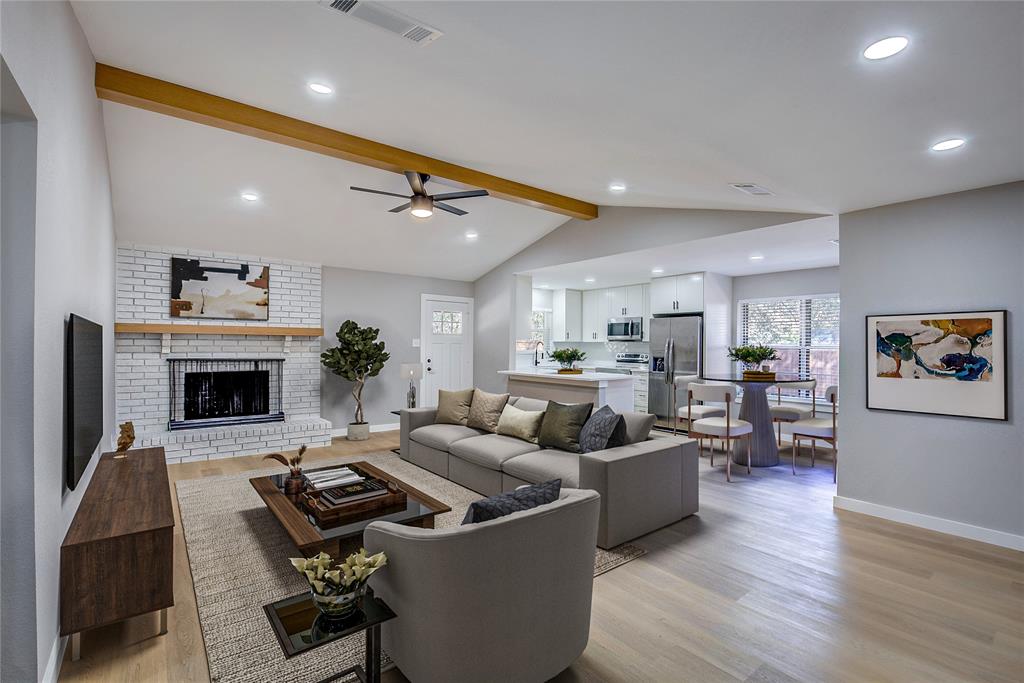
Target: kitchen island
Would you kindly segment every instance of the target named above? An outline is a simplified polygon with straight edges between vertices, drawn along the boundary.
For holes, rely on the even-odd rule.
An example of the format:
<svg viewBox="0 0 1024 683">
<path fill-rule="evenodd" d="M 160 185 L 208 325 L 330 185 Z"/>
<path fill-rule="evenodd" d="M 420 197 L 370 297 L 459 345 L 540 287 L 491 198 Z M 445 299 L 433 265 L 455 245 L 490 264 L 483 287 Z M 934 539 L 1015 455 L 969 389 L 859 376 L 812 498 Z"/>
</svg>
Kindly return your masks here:
<svg viewBox="0 0 1024 683">
<path fill-rule="evenodd" d="M 595 409 L 607 404 L 617 413 L 632 411 L 634 406 L 633 385 L 633 377 L 628 374 L 593 372 L 585 372 L 581 374 L 558 374 L 556 370 L 541 368 L 534 369 L 498 372 L 507 377 L 507 392 L 514 396 L 521 396 L 564 403 L 593 403 Z"/>
</svg>

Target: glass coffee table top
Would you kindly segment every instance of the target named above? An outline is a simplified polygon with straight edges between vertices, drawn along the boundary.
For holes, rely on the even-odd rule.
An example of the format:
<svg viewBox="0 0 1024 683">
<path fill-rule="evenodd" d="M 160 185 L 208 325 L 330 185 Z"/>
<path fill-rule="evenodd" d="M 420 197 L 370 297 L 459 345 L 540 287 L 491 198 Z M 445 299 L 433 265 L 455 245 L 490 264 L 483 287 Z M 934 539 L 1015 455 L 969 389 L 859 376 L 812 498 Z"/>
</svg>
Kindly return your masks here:
<svg viewBox="0 0 1024 683">
<path fill-rule="evenodd" d="M 308 592 L 263 606 L 263 607 L 287 658 L 335 640 L 371 628 L 396 617 L 388 605 L 368 592 L 363 598 L 360 606 L 353 615 L 345 619 L 329 619 L 320 613 Z"/>
<path fill-rule="evenodd" d="M 708 375 L 704 375 L 700 378 L 707 381 L 725 382 L 729 382 L 741 384 L 747 383 L 754 384 L 780 384 L 800 382 L 804 382 L 813 379 L 809 376 L 792 373 L 776 373 L 775 377 L 771 378 L 744 378 L 742 373 L 716 373 Z"/>
</svg>

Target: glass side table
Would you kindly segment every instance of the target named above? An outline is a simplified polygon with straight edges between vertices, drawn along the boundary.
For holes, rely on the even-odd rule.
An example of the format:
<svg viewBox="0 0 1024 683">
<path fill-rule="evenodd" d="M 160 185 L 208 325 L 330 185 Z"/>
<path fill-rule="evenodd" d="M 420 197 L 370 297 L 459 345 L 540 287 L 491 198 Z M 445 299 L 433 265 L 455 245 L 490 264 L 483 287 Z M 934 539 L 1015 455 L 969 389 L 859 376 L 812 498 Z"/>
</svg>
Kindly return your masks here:
<svg viewBox="0 0 1024 683">
<path fill-rule="evenodd" d="M 366 651 L 365 668 L 357 665 L 339 672 L 320 682 L 327 683 L 353 675 L 364 683 L 380 683 L 381 636 L 380 631 L 381 624 L 397 616 L 384 601 L 377 598 L 368 590 L 356 612 L 346 619 L 328 619 L 320 613 L 308 592 L 280 600 L 264 606 L 265 612 L 287 658 L 307 651 L 340 638 L 363 631 L 366 635 Z"/>
</svg>

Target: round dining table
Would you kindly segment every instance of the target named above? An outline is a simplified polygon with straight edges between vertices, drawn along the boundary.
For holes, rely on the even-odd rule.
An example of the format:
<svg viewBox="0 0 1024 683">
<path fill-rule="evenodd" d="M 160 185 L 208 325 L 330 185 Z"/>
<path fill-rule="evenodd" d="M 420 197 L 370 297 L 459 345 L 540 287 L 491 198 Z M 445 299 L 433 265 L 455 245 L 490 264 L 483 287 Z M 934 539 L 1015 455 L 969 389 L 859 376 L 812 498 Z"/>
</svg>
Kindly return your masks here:
<svg viewBox="0 0 1024 683">
<path fill-rule="evenodd" d="M 707 382 L 727 382 L 742 387 L 743 393 L 739 414 L 739 418 L 751 423 L 753 427 L 750 460 L 751 467 L 770 467 L 779 464 L 778 448 L 767 396 L 767 391 L 769 387 L 807 381 L 811 377 L 795 374 L 777 373 L 775 379 L 746 379 L 740 374 L 733 375 L 717 373 L 700 377 Z M 738 465 L 747 465 L 747 445 L 744 439 L 737 439 L 733 446 L 733 462 Z"/>
</svg>

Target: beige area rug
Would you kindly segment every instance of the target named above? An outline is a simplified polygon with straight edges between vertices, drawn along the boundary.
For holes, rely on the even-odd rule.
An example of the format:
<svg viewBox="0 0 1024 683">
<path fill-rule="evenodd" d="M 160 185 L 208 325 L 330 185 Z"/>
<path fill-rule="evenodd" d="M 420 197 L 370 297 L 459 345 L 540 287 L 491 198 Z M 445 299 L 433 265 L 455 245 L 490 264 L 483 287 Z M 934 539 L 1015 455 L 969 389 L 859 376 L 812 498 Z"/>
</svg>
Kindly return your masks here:
<svg viewBox="0 0 1024 683">
<path fill-rule="evenodd" d="M 280 467 L 237 474 L 176 482 L 177 495 L 211 679 L 220 683 L 308 682 L 319 680 L 364 661 L 365 635 L 356 634 L 286 659 L 265 615 L 262 606 L 309 589 L 286 559 L 299 553 L 275 518 L 271 515 L 248 481 L 251 477 L 280 472 Z M 436 528 L 459 526 L 470 503 L 482 496 L 403 460 L 388 451 L 340 458 L 315 464 L 319 466 L 366 460 L 453 507 L 451 512 L 435 517 Z M 595 560 L 595 577 L 647 553 L 641 548 L 628 543 L 608 551 L 598 548 Z M 384 652 L 382 667 L 391 667 L 390 660 Z"/>
</svg>

